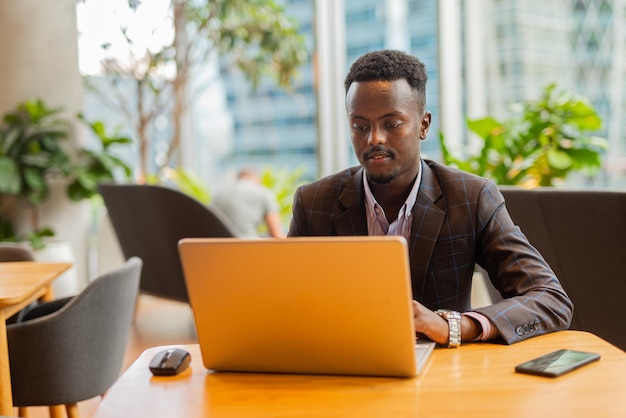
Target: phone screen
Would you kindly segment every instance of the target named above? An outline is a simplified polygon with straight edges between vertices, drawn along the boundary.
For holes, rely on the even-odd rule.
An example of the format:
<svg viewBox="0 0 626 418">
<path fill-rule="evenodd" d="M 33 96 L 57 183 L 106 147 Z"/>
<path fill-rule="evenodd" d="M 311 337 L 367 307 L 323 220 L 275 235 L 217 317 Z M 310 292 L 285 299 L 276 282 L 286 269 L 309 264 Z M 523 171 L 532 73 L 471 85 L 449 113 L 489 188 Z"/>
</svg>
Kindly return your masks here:
<svg viewBox="0 0 626 418">
<path fill-rule="evenodd" d="M 561 349 L 521 364 L 515 367 L 515 371 L 519 373 L 524 373 L 550 377 L 556 377 L 571 371 L 584 365 L 600 359 L 600 355 L 596 353 L 585 352 L 565 349 Z"/>
</svg>

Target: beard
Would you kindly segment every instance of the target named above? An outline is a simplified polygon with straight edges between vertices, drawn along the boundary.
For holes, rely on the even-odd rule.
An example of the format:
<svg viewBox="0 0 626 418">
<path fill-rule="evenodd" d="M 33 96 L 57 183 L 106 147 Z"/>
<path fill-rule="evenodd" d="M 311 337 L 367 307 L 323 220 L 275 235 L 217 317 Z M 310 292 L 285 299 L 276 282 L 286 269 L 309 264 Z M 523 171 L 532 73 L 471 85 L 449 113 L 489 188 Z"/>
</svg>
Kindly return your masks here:
<svg viewBox="0 0 626 418">
<path fill-rule="evenodd" d="M 386 172 L 374 173 L 369 172 L 366 167 L 366 173 L 368 181 L 374 184 L 389 184 L 400 174 L 400 170 L 396 168 Z M 376 147 L 363 154 L 362 159 L 362 164 L 365 168 L 367 165 L 367 161 L 371 159 L 374 155 L 378 155 L 387 157 L 393 160 L 395 158 L 395 154 L 393 151 L 385 149 L 382 147 Z"/>
<path fill-rule="evenodd" d="M 367 178 L 370 183 L 382 185 L 392 183 L 399 174 L 399 170 L 396 169 L 391 172 L 387 173 L 372 174 L 366 171 Z"/>
</svg>

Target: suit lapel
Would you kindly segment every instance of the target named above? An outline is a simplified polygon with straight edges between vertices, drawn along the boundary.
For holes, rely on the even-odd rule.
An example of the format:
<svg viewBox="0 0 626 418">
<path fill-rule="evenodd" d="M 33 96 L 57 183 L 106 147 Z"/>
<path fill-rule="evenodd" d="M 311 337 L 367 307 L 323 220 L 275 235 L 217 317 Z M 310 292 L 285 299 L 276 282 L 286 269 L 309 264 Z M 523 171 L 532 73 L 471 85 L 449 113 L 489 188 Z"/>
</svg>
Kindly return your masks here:
<svg viewBox="0 0 626 418">
<path fill-rule="evenodd" d="M 422 181 L 413 211 L 413 217 L 409 247 L 409 252 L 413 284 L 414 297 L 420 300 L 423 293 L 426 275 L 434 248 L 440 233 L 446 212 L 436 205 L 442 196 L 442 192 L 437 178 L 428 164 L 424 161 L 421 166 L 423 170 Z"/>
<path fill-rule="evenodd" d="M 345 208 L 344 212 L 336 216 L 335 221 L 336 230 L 338 235 L 367 235 L 368 233 L 366 216 L 365 211 L 363 183 L 363 169 L 361 168 L 350 177 L 338 199 L 340 204 Z"/>
<path fill-rule="evenodd" d="M 413 210 L 413 221 L 409 246 L 412 260 L 418 261 L 420 265 L 428 267 L 428 261 L 438 237 L 446 213 L 435 204 L 443 195 L 437 178 L 428 164 L 424 161 L 421 166 L 423 170 L 421 186 Z M 368 235 L 364 200 L 363 179 L 364 172 L 361 167 L 348 180 L 338 199 L 345 210 L 335 218 L 335 225 L 338 235 Z M 419 242 L 419 254 L 415 254 L 416 258 L 412 255 Z"/>
</svg>

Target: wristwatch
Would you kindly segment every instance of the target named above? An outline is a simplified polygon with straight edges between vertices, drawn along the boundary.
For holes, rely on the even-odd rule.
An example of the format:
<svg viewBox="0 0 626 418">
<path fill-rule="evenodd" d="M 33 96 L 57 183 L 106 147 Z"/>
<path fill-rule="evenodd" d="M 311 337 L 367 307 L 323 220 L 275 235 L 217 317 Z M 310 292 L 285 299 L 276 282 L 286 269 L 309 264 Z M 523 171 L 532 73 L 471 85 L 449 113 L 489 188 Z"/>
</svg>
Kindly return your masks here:
<svg viewBox="0 0 626 418">
<path fill-rule="evenodd" d="M 455 348 L 461 346 L 461 314 L 456 311 L 440 309 L 434 312 L 446 320 L 447 320 L 449 327 L 449 338 L 448 343 L 445 347 L 451 348 Z"/>
</svg>

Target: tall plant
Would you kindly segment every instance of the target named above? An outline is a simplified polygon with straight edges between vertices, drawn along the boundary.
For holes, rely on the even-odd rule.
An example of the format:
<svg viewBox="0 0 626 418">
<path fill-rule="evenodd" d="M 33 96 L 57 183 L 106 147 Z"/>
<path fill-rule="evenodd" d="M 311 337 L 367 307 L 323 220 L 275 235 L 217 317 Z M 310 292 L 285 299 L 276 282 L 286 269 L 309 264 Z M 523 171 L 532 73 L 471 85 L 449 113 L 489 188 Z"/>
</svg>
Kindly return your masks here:
<svg viewBox="0 0 626 418">
<path fill-rule="evenodd" d="M 502 121 L 489 117 L 467 121 L 469 129 L 480 137 L 483 143 L 479 152 L 464 159 L 453 155 L 445 142 L 445 138 L 440 134 L 440 143 L 444 160 L 448 164 L 492 179 L 501 185 L 522 185 L 527 187 L 552 186 L 574 172 L 582 172 L 588 175 L 596 175 L 602 164 L 602 154 L 608 146 L 606 139 L 593 135 L 602 127 L 602 122 L 595 110 L 584 97 L 577 96 L 569 92 L 557 90 L 556 83 L 546 86 L 540 98 L 517 105 L 517 112 L 507 120 Z"/>
<path fill-rule="evenodd" d="M 49 108 L 40 98 L 19 103 L 14 110 L 7 112 L 3 117 L 0 126 L 0 202 L 8 198 L 24 202 L 29 209 L 31 229 L 23 236 L 17 236 L 11 220 L 7 214 L 0 212 L 0 241 L 28 240 L 36 247 L 42 247 L 42 238 L 54 235 L 53 229 L 40 226 L 40 207 L 50 194 L 49 181 L 51 177 L 61 177 L 68 181 L 67 195 L 73 200 L 78 201 L 90 197 L 97 193 L 96 187 L 99 181 L 113 178 L 115 171 L 119 169 L 128 177 L 131 173 L 130 168 L 121 160 L 112 154 L 111 146 L 131 142 L 128 138 L 107 134 L 101 122 L 89 122 L 80 118 L 89 125 L 99 141 L 99 149 L 77 147 L 72 150 L 66 142 L 69 138 L 70 120 L 62 116 L 63 108 Z"/>
<path fill-rule="evenodd" d="M 298 33 L 298 24 L 286 15 L 283 7 L 274 0 L 171 0 L 171 8 L 174 36 L 171 43 L 156 51 L 148 49 L 132 56 L 128 65 L 113 56 L 102 62 L 103 68 L 110 84 L 107 93 L 113 93 L 112 108 L 121 111 L 139 144 L 140 164 L 138 174 L 141 182 L 152 174 L 158 174 L 169 165 L 179 149 L 184 115 L 199 89 L 191 93 L 189 86 L 192 73 L 212 57 L 219 56 L 221 65 L 239 68 L 255 86 L 265 77 L 272 77 L 281 87 L 288 88 L 299 67 L 306 59 L 306 50 L 303 36 Z M 153 137 L 152 128 L 156 119 L 164 117 L 172 122 L 173 127 L 169 133 L 168 148 L 163 159 L 154 162 L 150 160 Z M 120 29 L 129 46 L 136 44 L 126 27 Z M 127 5 L 135 11 L 139 11 L 142 2 L 129 0 Z M 129 99 L 129 82 L 132 86 L 132 97 Z M 156 173 L 152 169 L 152 163 L 156 164 Z M 100 94 L 103 99 L 111 95 Z"/>
</svg>

